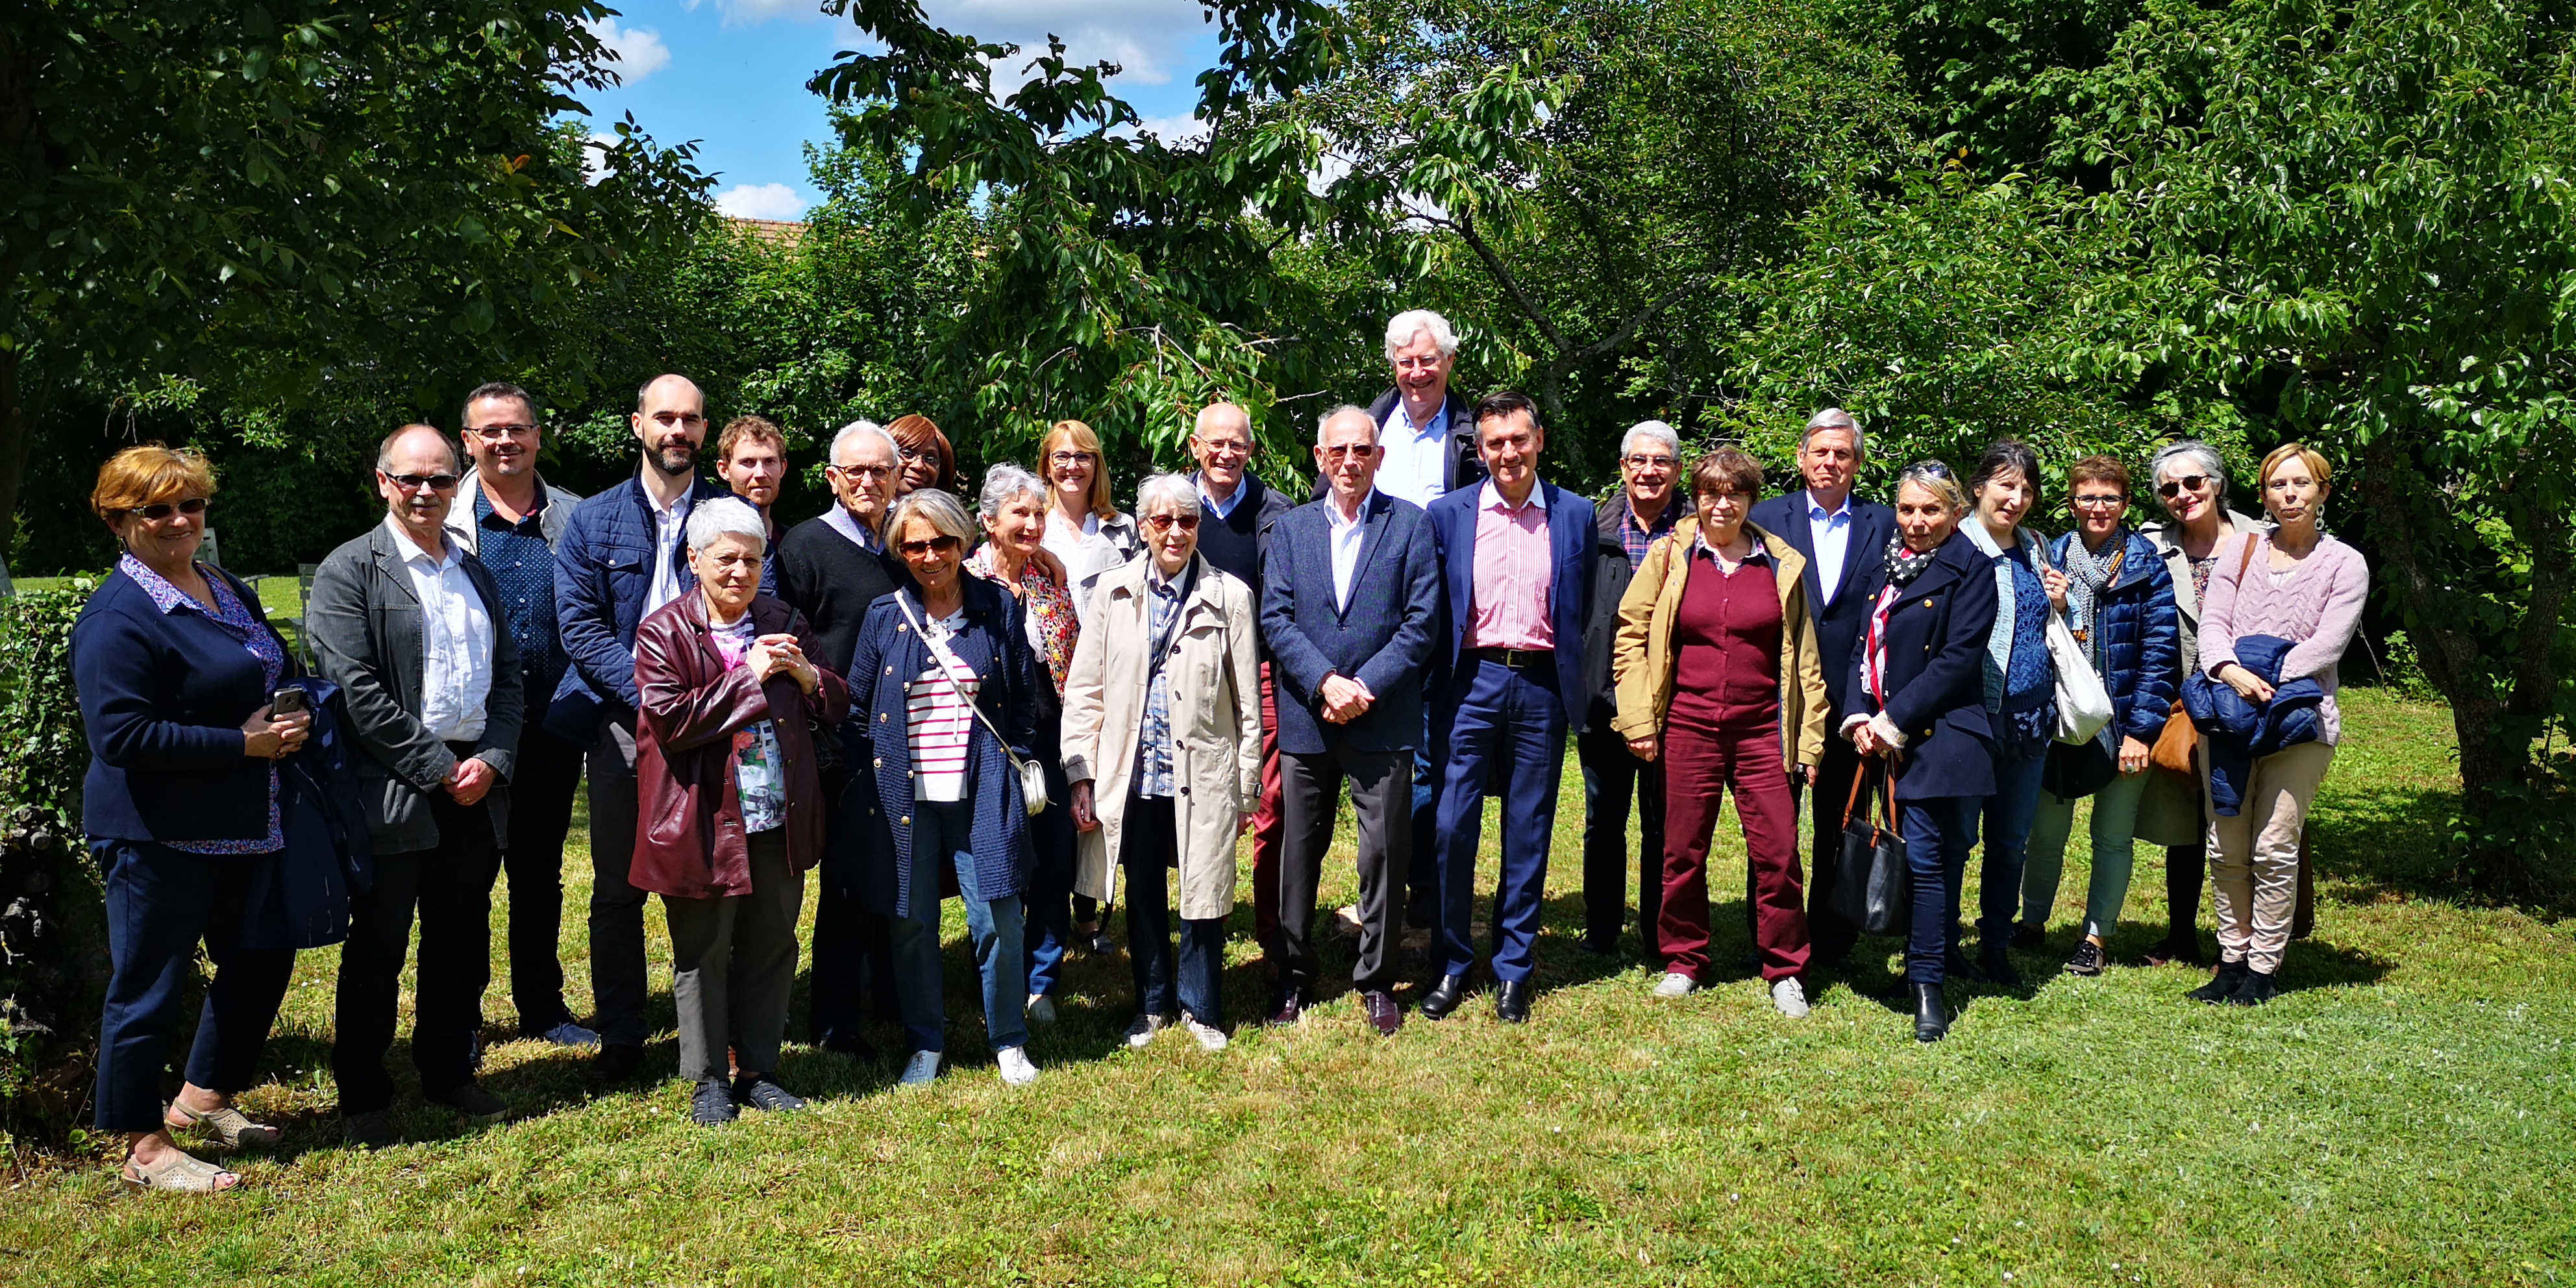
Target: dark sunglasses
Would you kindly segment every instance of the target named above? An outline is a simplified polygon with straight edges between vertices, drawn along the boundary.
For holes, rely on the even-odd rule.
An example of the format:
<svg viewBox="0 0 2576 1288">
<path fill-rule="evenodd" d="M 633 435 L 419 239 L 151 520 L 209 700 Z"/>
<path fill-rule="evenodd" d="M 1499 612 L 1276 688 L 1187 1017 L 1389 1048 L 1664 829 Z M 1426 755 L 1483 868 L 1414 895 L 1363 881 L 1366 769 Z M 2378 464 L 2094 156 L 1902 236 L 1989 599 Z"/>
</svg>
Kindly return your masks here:
<svg viewBox="0 0 2576 1288">
<path fill-rule="evenodd" d="M 934 552 L 948 552 L 959 548 L 962 543 L 954 536 L 943 535 L 927 540 L 907 540 L 898 543 L 898 548 L 903 555 L 908 557 L 925 555 Z"/>
<path fill-rule="evenodd" d="M 1145 521 L 1147 526 L 1160 531 L 1176 527 L 1183 531 L 1195 531 L 1200 525 L 1200 516 L 1193 514 L 1159 514 L 1148 517 Z"/>
<path fill-rule="evenodd" d="M 161 521 L 176 513 L 191 516 L 201 515 L 208 508 L 208 498 L 192 497 L 174 503 L 170 502 L 155 503 L 129 508 L 126 512 L 133 516 L 148 521 Z"/>
<path fill-rule="evenodd" d="M 2185 491 L 2196 492 L 2211 481 L 2211 476 L 2200 474 L 2177 477 L 2160 483 L 2157 490 L 2160 496 L 2167 499 L 2176 498 Z"/>
<path fill-rule="evenodd" d="M 405 492 L 416 491 L 425 486 L 435 491 L 446 492 L 454 489 L 460 481 L 460 475 L 452 473 L 441 473 L 428 475 L 390 474 L 380 472 L 381 476 Z"/>
</svg>

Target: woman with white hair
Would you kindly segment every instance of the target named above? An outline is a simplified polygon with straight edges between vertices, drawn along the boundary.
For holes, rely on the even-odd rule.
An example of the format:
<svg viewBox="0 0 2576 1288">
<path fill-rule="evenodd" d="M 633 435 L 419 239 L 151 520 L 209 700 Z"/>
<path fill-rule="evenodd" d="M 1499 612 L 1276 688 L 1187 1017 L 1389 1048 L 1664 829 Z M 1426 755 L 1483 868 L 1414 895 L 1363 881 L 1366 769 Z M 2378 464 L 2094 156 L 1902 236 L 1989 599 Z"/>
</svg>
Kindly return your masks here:
<svg viewBox="0 0 2576 1288">
<path fill-rule="evenodd" d="M 1077 873 L 1077 889 L 1106 898 L 1110 864 L 1122 864 L 1130 887 L 1127 903 L 1138 1013 L 1126 1032 L 1130 1048 L 1141 1049 L 1176 1015 L 1206 1051 L 1226 1046 L 1220 984 L 1226 921 L 1234 906 L 1235 840 L 1258 804 L 1261 751 L 1259 674 L 1252 593 L 1243 582 L 1213 567 L 1196 549 L 1201 515 L 1196 486 L 1185 476 L 1161 473 L 1141 483 L 1137 500 L 1148 556 L 1102 575 L 1095 589 L 1067 682 L 1062 746 L 1075 826 L 1104 833 L 1103 865 Z M 1170 869 L 1178 869 L 1181 936 L 1176 997 L 1167 887 Z"/>
<path fill-rule="evenodd" d="M 2155 547 L 2170 575 L 2179 623 L 2179 667 L 2173 678 L 2178 691 L 2181 679 L 2199 670 L 2198 634 L 2208 588 L 2222 550 L 2241 548 L 2246 535 L 2269 530 L 2267 521 L 2234 510 L 2225 503 L 2228 481 L 2225 463 L 2216 449 L 2201 440 L 2183 439 L 2163 447 L 2150 459 L 2149 476 L 2169 521 L 2144 525 L 2137 534 Z M 2205 781 L 2206 765 L 2196 761 L 2190 774 L 2151 768 L 2133 831 L 2138 839 L 2165 846 L 2169 928 L 2166 939 L 2148 950 L 2147 959 L 2157 965 L 2171 960 L 2200 965 L 2203 959 L 2197 925 L 2207 869 Z"/>
<path fill-rule="evenodd" d="M 851 664 L 851 702 L 864 726 L 867 769 L 875 777 L 876 799 L 865 811 L 869 893 L 878 912 L 890 916 L 894 985 L 911 1054 L 900 1082 L 920 1086 L 935 1080 L 944 1058 L 946 1022 L 940 948 L 941 875 L 953 871 L 963 901 L 990 1041 L 1003 1082 L 1023 1086 L 1039 1075 L 1027 1052 L 1023 907 L 1033 856 L 1017 765 L 1034 754 L 1035 685 L 1018 601 L 990 581 L 961 572 L 974 531 L 964 507 L 945 491 L 921 488 L 896 503 L 886 537 L 913 580 L 880 598 L 868 611 Z"/>
<path fill-rule="evenodd" d="M 1038 565 L 1047 521 L 1047 488 L 1034 474 L 1005 462 L 985 473 L 979 508 L 985 540 L 967 560 L 966 571 L 1005 589 L 1020 603 L 1026 636 L 1046 682 L 1032 685 L 1037 698 L 1035 744 L 1048 781 L 1050 805 L 1031 822 L 1036 861 L 1025 898 L 1028 978 L 1027 1017 L 1032 1024 L 1052 1023 L 1056 1017 L 1053 997 L 1074 931 L 1071 901 L 1075 841 L 1059 750 L 1063 691 L 1080 625 L 1072 594 Z"/>
<path fill-rule="evenodd" d="M 742 1104 L 773 1112 L 805 1106 L 775 1078 L 798 956 L 796 930 L 807 872 L 823 854 L 827 808 L 813 747 L 813 723 L 840 724 L 849 706 L 844 680 L 811 660 L 819 646 L 801 613 L 760 590 L 767 527 L 759 511 L 737 499 L 701 501 L 688 517 L 684 540 L 696 587 L 645 618 L 636 633 L 638 831 L 629 881 L 663 897 L 672 944 L 681 1074 L 695 1083 L 691 1119 L 704 1126 L 734 1121 Z M 732 1046 L 741 1075 L 727 1083 L 727 1045 Z"/>
</svg>

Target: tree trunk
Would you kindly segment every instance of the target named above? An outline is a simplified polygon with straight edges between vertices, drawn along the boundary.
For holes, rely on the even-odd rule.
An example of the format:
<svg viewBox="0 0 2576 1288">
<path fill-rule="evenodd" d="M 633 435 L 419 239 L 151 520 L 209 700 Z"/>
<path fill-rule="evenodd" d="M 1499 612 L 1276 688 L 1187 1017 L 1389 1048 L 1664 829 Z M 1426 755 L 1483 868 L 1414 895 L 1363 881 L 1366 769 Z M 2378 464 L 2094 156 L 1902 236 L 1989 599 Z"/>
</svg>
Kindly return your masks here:
<svg viewBox="0 0 2576 1288">
<path fill-rule="evenodd" d="M 18 521 L 18 506 L 28 461 L 32 429 L 22 390 L 23 348 L 0 348 L 0 562 L 5 562 L 13 551 Z"/>
</svg>

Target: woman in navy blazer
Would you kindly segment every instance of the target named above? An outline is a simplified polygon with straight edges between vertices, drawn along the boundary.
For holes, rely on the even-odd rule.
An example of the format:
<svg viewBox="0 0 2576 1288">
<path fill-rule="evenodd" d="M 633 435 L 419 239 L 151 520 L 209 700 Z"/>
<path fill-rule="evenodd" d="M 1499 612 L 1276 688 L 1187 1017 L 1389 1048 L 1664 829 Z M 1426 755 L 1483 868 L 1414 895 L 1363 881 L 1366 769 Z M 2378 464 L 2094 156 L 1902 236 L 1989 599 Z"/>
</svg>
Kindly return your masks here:
<svg viewBox="0 0 2576 1288">
<path fill-rule="evenodd" d="M 204 458 L 153 445 L 125 449 L 102 467 L 91 505 L 125 547 L 116 570 L 89 599 L 71 634 L 71 660 L 92 755 L 85 782 L 84 829 L 103 871 L 112 970 L 101 1021 L 95 1126 L 128 1139 L 122 1178 L 139 1186 L 206 1192 L 229 1189 L 240 1177 L 177 1148 L 171 1127 L 203 1127 L 223 1146 L 274 1143 L 280 1134 L 235 1110 L 231 1096 L 249 1085 L 293 968 L 293 950 L 244 948 L 250 885 L 284 848 L 276 760 L 303 743 L 310 715 L 275 716 L 269 696 L 296 668 L 247 586 L 195 560 L 215 479 Z M 159 1094 L 181 994 L 201 940 L 215 964 L 180 1095 L 165 1108 Z"/>
<path fill-rule="evenodd" d="M 1899 477 L 1896 493 L 1897 534 L 1870 583 L 1873 612 L 1855 650 L 1844 729 L 1862 755 L 1888 760 L 1914 890 L 1906 975 L 1914 990 L 1917 1039 L 1930 1043 L 1946 1036 L 1945 963 L 1953 948 L 1965 864 L 1972 845 L 1966 803 L 1993 793 L 1995 783 L 1990 730 L 1984 705 L 1983 662 L 1999 599 L 1989 561 L 1958 528 L 1967 500 L 1946 466 L 1928 461 L 1908 467 Z"/>
</svg>

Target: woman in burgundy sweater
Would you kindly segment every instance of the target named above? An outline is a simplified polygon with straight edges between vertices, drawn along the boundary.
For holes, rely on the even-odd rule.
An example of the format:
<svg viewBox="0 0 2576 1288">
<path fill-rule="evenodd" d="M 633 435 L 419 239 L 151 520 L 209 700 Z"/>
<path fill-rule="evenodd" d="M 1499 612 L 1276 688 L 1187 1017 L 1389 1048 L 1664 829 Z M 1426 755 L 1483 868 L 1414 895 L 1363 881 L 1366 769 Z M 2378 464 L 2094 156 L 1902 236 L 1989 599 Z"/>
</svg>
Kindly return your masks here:
<svg viewBox="0 0 2576 1288">
<path fill-rule="evenodd" d="M 1760 465 L 1735 448 L 1719 448 L 1701 459 L 1690 475 L 1697 511 L 1652 545 L 1622 599 L 1614 660 L 1618 731 L 1640 759 L 1665 764 L 1667 803 L 1659 945 L 1668 967 L 1657 996 L 1687 995 L 1708 963 L 1707 857 L 1724 792 L 1733 789 L 1755 875 L 1756 938 L 1773 1003 L 1792 1019 L 1808 1013 L 1800 977 L 1809 953 L 1790 776 L 1809 780 L 1822 757 L 1829 713 L 1816 627 L 1805 603 L 1804 559 L 1789 543 L 1744 521 L 1763 484 Z"/>
</svg>

